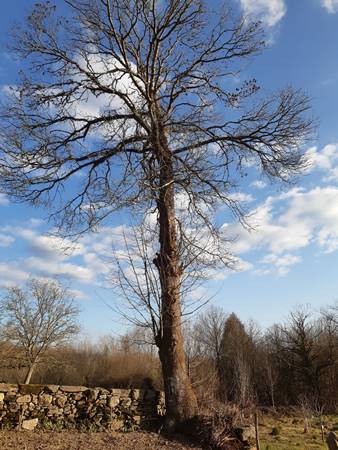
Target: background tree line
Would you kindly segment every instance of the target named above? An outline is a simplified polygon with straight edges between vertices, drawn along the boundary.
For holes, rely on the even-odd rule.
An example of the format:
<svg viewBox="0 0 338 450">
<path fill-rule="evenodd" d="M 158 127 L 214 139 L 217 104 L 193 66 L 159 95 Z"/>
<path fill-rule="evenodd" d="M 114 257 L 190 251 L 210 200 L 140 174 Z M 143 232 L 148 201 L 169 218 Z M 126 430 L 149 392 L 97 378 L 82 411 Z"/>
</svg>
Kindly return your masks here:
<svg viewBox="0 0 338 450">
<path fill-rule="evenodd" d="M 285 322 L 277 323 L 264 331 L 254 322 L 244 323 L 233 313 L 227 316 L 222 309 L 212 308 L 198 318 L 188 329 L 187 349 L 188 367 L 200 396 L 205 395 L 226 402 L 236 403 L 242 410 L 253 405 L 263 405 L 275 408 L 282 406 L 294 406 L 308 404 L 313 408 L 322 408 L 329 412 L 337 412 L 338 400 L 338 310 L 336 305 L 316 313 L 307 307 L 299 307 L 290 313 Z"/>
<path fill-rule="evenodd" d="M 201 404 L 211 401 L 235 405 L 242 411 L 255 405 L 273 407 L 306 405 L 336 413 L 338 405 L 338 304 L 315 312 L 306 307 L 299 307 L 291 312 L 286 320 L 264 330 L 255 322 L 243 323 L 234 313 L 226 314 L 221 308 L 210 307 L 184 324 L 185 354 L 188 373 Z M 106 336 L 95 342 L 81 339 L 78 334 L 77 316 L 78 312 L 71 297 L 71 292 L 55 282 L 39 280 L 32 280 L 26 289 L 10 288 L 2 298 L 2 316 L 0 348 L 0 380 L 7 382 L 27 382 L 27 375 L 35 383 L 66 384 L 112 387 L 137 387 L 163 389 L 160 361 L 152 333 L 145 328 L 136 326 L 124 335 L 118 337 Z"/>
</svg>

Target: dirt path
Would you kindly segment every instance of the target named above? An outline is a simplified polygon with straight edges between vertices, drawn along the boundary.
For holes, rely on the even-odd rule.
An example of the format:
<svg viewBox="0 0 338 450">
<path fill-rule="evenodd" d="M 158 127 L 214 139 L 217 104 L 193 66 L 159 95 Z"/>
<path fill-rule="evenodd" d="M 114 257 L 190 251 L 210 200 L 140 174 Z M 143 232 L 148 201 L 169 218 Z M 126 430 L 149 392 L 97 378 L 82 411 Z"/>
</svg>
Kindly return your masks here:
<svg viewBox="0 0 338 450">
<path fill-rule="evenodd" d="M 180 440 L 169 440 L 162 437 L 155 433 L 140 432 L 122 433 L 88 433 L 66 432 L 29 432 L 7 431 L 0 431 L 0 449 L 3 450 L 181 450 L 196 449 L 200 450 L 200 448 L 189 444 Z"/>
</svg>

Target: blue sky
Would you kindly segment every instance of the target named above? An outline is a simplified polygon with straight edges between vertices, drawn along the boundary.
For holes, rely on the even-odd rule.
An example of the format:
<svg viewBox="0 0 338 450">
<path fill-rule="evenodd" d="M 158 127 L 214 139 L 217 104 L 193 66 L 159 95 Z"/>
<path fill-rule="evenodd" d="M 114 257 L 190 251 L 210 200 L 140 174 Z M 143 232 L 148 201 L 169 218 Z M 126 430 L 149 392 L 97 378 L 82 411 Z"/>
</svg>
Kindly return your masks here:
<svg viewBox="0 0 338 450">
<path fill-rule="evenodd" d="M 248 167 L 249 176 L 239 188 L 238 195 L 245 199 L 254 231 L 243 230 L 239 224 L 229 221 L 227 227 L 229 235 L 238 237 L 232 248 L 241 261 L 241 270 L 233 274 L 221 269 L 205 289 L 216 293 L 213 302 L 229 312 L 233 311 L 244 320 L 253 319 L 265 327 L 283 319 L 295 305 L 309 303 L 316 309 L 336 301 L 338 297 L 338 47 L 338 0 L 238 0 L 236 4 L 248 16 L 262 20 L 269 40 L 269 48 L 245 68 L 245 76 L 255 77 L 267 94 L 291 83 L 292 87 L 304 89 L 310 96 L 314 115 L 319 121 L 316 139 L 305 149 L 311 166 L 294 186 L 271 185 L 257 174 L 254 167 Z M 68 281 L 76 292 L 83 311 L 81 319 L 85 331 L 91 336 L 121 332 L 124 324 L 107 306 L 116 300 L 108 287 L 102 287 L 102 278 L 110 271 L 105 257 L 113 239 L 116 244 L 121 240 L 121 227 L 127 219 L 122 215 L 114 216 L 98 234 L 83 237 L 71 251 L 64 252 L 59 249 L 67 244 L 44 234 L 52 230 L 45 211 L 14 203 L 0 193 L 0 285 L 23 282 L 30 276 L 57 277 Z M 30 0 L 14 0 L 4 3 L 0 20 L 0 84 L 2 88 L 15 83 L 19 64 L 11 59 L 6 49 L 10 25 L 22 19 L 25 13 L 34 2 Z M 59 7 L 61 0 L 56 2 Z"/>
</svg>

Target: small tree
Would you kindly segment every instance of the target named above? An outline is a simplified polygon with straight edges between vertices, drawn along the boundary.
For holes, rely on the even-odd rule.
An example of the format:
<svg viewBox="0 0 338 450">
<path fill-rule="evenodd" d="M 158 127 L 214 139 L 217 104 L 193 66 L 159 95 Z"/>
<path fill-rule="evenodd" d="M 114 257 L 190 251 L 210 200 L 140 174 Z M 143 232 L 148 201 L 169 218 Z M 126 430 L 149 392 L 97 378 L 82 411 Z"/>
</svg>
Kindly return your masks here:
<svg viewBox="0 0 338 450">
<path fill-rule="evenodd" d="M 16 286 L 8 288 L 7 292 L 1 300 L 3 319 L 2 337 L 12 343 L 15 347 L 23 350 L 25 363 L 28 368 L 24 381 L 25 385 L 29 383 L 35 368 L 42 357 L 51 347 L 60 345 L 79 332 L 79 327 L 76 322 L 79 311 L 78 307 L 75 305 L 68 289 L 64 287 L 59 283 L 54 281 L 38 279 L 32 279 L 27 284 L 25 289 Z"/>
</svg>

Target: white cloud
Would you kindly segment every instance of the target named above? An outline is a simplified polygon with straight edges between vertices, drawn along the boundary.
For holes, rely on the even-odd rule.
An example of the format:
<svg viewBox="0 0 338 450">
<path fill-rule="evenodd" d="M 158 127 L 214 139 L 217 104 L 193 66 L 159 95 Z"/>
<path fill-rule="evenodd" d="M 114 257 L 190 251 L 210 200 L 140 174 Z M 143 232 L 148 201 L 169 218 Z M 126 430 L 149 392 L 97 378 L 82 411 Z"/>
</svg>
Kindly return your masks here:
<svg viewBox="0 0 338 450">
<path fill-rule="evenodd" d="M 11 245 L 15 240 L 12 236 L 5 235 L 0 233 L 0 247 L 7 247 Z"/>
<path fill-rule="evenodd" d="M 71 288 L 70 293 L 74 298 L 82 300 L 87 300 L 88 298 L 88 297 L 83 291 L 76 289 L 72 289 Z"/>
<path fill-rule="evenodd" d="M 240 0 L 243 11 L 245 15 L 255 19 L 261 20 L 263 23 L 269 27 L 273 27 L 283 18 L 286 13 L 286 6 L 284 0 Z"/>
<path fill-rule="evenodd" d="M 264 189 L 267 185 L 266 181 L 258 180 L 253 182 L 249 185 L 252 187 L 258 189 Z"/>
<path fill-rule="evenodd" d="M 17 95 L 19 92 L 18 86 L 14 84 L 10 85 L 11 84 L 3 84 L 0 89 L 0 93 L 4 95 L 5 96 L 10 96 Z"/>
<path fill-rule="evenodd" d="M 13 285 L 19 284 L 25 281 L 29 278 L 29 273 L 18 268 L 15 264 L 11 263 L 6 263 L 0 262 L 0 287 L 7 287 Z"/>
<path fill-rule="evenodd" d="M 224 224 L 224 230 L 227 236 L 237 238 L 233 245 L 233 251 L 237 254 L 243 255 L 258 250 L 268 253 L 259 263 L 262 267 L 258 266 L 256 273 L 265 274 L 275 271 L 280 275 L 285 275 L 291 266 L 300 262 L 301 258 L 293 253 L 301 250 L 312 244 L 326 254 L 338 250 L 338 188 L 334 186 L 326 187 L 317 187 L 311 190 L 295 189 L 274 197 L 269 197 L 252 212 L 250 221 L 252 229 L 245 229 L 239 224 Z"/>
<path fill-rule="evenodd" d="M 116 59 L 106 56 L 99 55 L 95 48 L 92 48 L 93 53 L 89 54 L 86 59 L 80 57 L 77 62 L 82 67 L 84 72 L 90 72 L 100 77 L 100 83 L 110 88 L 113 86 L 120 92 L 133 98 L 135 104 L 139 101 L 139 89 L 144 89 L 141 80 L 136 81 L 126 74 L 121 65 Z M 112 111 L 116 113 L 122 113 L 128 110 L 127 106 L 120 96 L 109 95 L 107 94 L 95 95 L 88 91 L 87 87 L 87 76 L 83 76 L 79 74 L 74 76 L 84 87 L 82 95 L 77 94 L 72 105 L 74 112 L 78 118 L 93 118 L 101 116 L 103 112 Z M 95 134 L 100 133 L 101 136 L 110 138 L 115 133 L 126 135 L 132 133 L 135 129 L 136 123 L 131 119 L 127 121 L 124 120 L 112 122 L 96 129 L 91 130 L 91 134 Z M 131 67 L 133 70 L 133 63 Z"/>
<path fill-rule="evenodd" d="M 68 279 L 81 283 L 94 283 L 99 284 L 103 282 L 110 269 L 109 265 L 111 264 L 113 248 L 121 251 L 125 244 L 124 239 L 124 233 L 127 239 L 131 229 L 125 226 L 105 227 L 95 233 L 83 235 L 77 242 L 51 235 L 46 235 L 40 232 L 39 227 L 42 223 L 35 220 L 28 220 L 26 228 L 6 226 L 0 228 L 0 246 L 10 246 L 16 239 L 19 246 L 25 244 L 24 252 L 28 253 L 28 257 L 20 256 L 20 267 L 27 272 L 27 276 L 37 277 L 55 277 Z M 7 282 L 13 280 L 7 275 L 10 271 L 5 264 L 6 273 L 2 270 Z M 15 275 L 14 280 L 21 281 Z"/>
<path fill-rule="evenodd" d="M 305 157 L 308 165 L 307 170 L 309 172 L 317 170 L 323 171 L 325 175 L 321 181 L 328 182 L 338 182 L 338 143 L 332 143 L 327 145 L 320 150 L 315 146 L 308 149 L 305 153 Z"/>
<path fill-rule="evenodd" d="M 67 239 L 63 239 L 59 237 L 40 234 L 38 228 L 39 223 L 35 221 L 27 221 L 28 228 L 16 227 L 4 227 L 0 229 L 0 246 L 9 246 L 17 238 L 22 238 L 27 245 L 29 258 L 20 257 L 20 266 L 24 271 L 18 272 L 15 268 L 13 277 L 10 275 L 12 270 L 9 265 L 4 263 L 0 272 L 0 276 L 6 284 L 16 282 L 20 283 L 30 276 L 60 277 L 83 283 L 89 283 L 95 280 L 95 273 L 102 273 L 102 267 L 97 264 L 91 267 L 90 261 L 83 258 L 87 251 L 85 245 L 81 242 L 75 243 Z"/>
<path fill-rule="evenodd" d="M 32 271 L 36 273 L 37 272 L 40 274 L 55 277 L 63 277 L 68 279 L 72 279 L 80 282 L 89 283 L 93 281 L 94 277 L 93 271 L 89 268 L 71 263 L 55 261 L 52 260 L 48 261 L 47 259 L 31 256 L 26 261 L 26 266 Z"/>
<path fill-rule="evenodd" d="M 295 188 L 281 194 L 267 197 L 264 202 L 255 207 L 248 215 L 252 229 L 245 229 L 239 224 L 224 224 L 223 228 L 228 239 L 237 238 L 232 245 L 232 249 L 239 261 L 238 271 L 251 271 L 257 274 L 270 274 L 285 275 L 292 266 L 301 262 L 301 250 L 311 245 L 325 253 L 338 251 L 338 186 L 314 187 L 307 191 L 303 188 Z M 14 228 L 4 227 L 0 229 L 0 245 L 9 246 L 17 236 L 28 242 L 29 258 L 22 261 L 20 268 L 33 276 L 39 275 L 64 277 L 83 283 L 101 283 L 109 273 L 113 247 L 119 255 L 124 251 L 124 235 L 129 242 L 131 230 L 128 226 L 105 227 L 96 233 L 84 235 L 75 245 L 70 241 L 51 236 L 39 235 L 39 222 L 27 222 L 27 228 L 18 227 Z M 329 144 L 319 151 L 315 146 L 309 149 L 306 154 L 310 163 L 309 170 L 324 170 L 326 176 L 333 176 L 338 169 L 338 144 Z M 229 275 L 229 271 L 215 267 L 209 278 L 220 280 Z M 238 191 L 233 198 L 240 201 L 253 201 L 252 195 Z M 215 244 L 212 240 L 206 240 L 207 236 L 201 228 L 200 244 L 208 248 Z M 250 254 L 258 250 L 263 256 L 253 265 L 241 258 L 253 260 Z M 178 209 L 187 207 L 187 199 L 181 195 L 176 198 Z M 261 190 L 266 184 L 259 180 L 253 182 L 251 186 Z M 26 276 L 26 272 L 22 272 L 21 276 Z M 150 216 L 151 221 L 157 218 Z"/>
<path fill-rule="evenodd" d="M 5 206 L 9 204 L 9 200 L 7 196 L 4 194 L 0 193 L 0 206 Z"/>
<path fill-rule="evenodd" d="M 92 252 L 91 252 L 84 255 L 84 260 L 87 266 L 88 267 L 94 272 L 98 274 L 106 274 L 108 273 L 110 269 L 108 264 L 97 254 Z M 108 253 L 108 248 L 107 251 Z M 110 252 L 111 254 L 111 249 Z"/>
<path fill-rule="evenodd" d="M 248 203 L 253 201 L 254 199 L 254 197 L 250 194 L 249 194 L 242 192 L 236 192 L 231 194 L 230 193 L 229 198 L 232 200 L 236 202 L 244 202 Z"/>
<path fill-rule="evenodd" d="M 102 257 L 108 257 L 112 255 L 113 248 L 119 248 L 124 245 L 126 239 L 128 239 L 128 233 L 131 231 L 125 226 L 117 226 L 115 227 L 103 227 L 95 233 L 91 233 L 86 235 L 82 238 L 81 242 L 85 247 L 89 253 L 93 253 Z"/>
<path fill-rule="evenodd" d="M 32 228 L 39 227 L 39 226 L 43 225 L 44 221 L 40 219 L 32 218 L 28 221 L 30 227 Z"/>
<path fill-rule="evenodd" d="M 335 169 L 335 163 L 338 163 L 338 143 L 327 144 L 323 149 L 319 150 L 316 146 L 314 146 L 308 149 L 305 153 L 305 158 L 308 165 L 307 170 L 310 171 L 317 169 L 326 171 L 330 173 L 331 171 Z"/>
<path fill-rule="evenodd" d="M 84 246 L 80 243 L 75 243 L 68 239 L 64 239 L 54 236 L 40 235 L 37 231 L 30 229 L 16 228 L 15 231 L 16 235 L 26 240 L 28 243 L 30 251 L 40 256 L 43 255 L 49 258 L 60 259 L 62 260 L 71 256 L 76 256 L 84 253 Z"/>
<path fill-rule="evenodd" d="M 286 254 L 279 256 L 280 255 L 270 254 L 266 255 L 260 262 L 263 266 L 262 268 L 256 270 L 255 273 L 259 275 L 275 274 L 279 276 L 285 276 L 289 272 L 291 267 L 301 262 L 302 260 L 301 256 L 286 253 Z"/>
<path fill-rule="evenodd" d="M 326 9 L 328 13 L 333 14 L 337 12 L 338 10 L 338 0 L 322 0 L 322 6 Z"/>
</svg>

